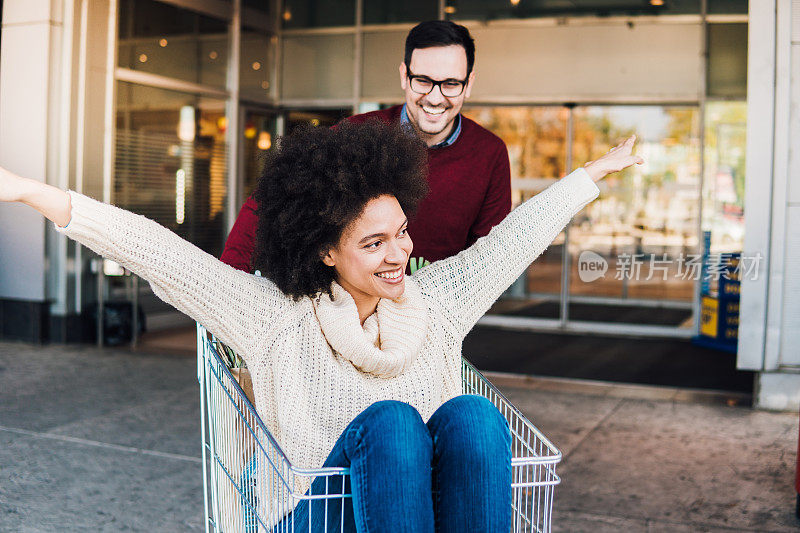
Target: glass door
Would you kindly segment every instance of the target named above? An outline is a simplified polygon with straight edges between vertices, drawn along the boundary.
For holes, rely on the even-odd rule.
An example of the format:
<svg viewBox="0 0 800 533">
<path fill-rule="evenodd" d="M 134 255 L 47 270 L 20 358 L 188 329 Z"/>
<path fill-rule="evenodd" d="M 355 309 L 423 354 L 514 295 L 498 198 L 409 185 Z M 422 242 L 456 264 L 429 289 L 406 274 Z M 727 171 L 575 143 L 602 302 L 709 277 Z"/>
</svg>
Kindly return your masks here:
<svg viewBox="0 0 800 533">
<path fill-rule="evenodd" d="M 698 106 L 622 105 L 609 106 L 472 106 L 464 113 L 501 137 L 509 148 L 514 206 L 534 195 L 585 162 L 597 158 L 628 135 L 638 134 L 637 151 L 648 163 L 625 171 L 600 182 L 601 196 L 580 213 L 490 312 L 488 322 L 502 324 L 504 319 L 518 327 L 567 329 L 686 336 L 693 334 L 693 304 L 700 273 L 698 244 L 701 190 L 700 117 Z"/>
<path fill-rule="evenodd" d="M 512 184 L 512 203 L 514 207 L 534 196 L 565 175 L 568 134 L 567 130 L 569 110 L 561 106 L 488 106 L 465 108 L 464 114 L 492 131 L 505 141 L 509 153 Z M 504 298 L 495 304 L 490 312 L 505 315 L 546 319 L 558 319 L 560 315 L 559 305 L 562 288 L 562 267 L 565 241 L 563 231 L 520 279 L 508 290 Z"/>
<path fill-rule="evenodd" d="M 569 230 L 569 299 L 567 315 L 571 320 L 637 324 L 662 327 L 683 327 L 690 331 L 692 324 L 692 308 L 699 271 L 698 243 L 701 173 L 699 111 L 696 106 L 588 106 L 574 108 L 573 158 L 577 165 L 600 156 L 622 139 L 634 133 L 638 136 L 637 151 L 647 163 L 610 176 L 601 182 L 601 195 L 572 221 Z"/>
</svg>

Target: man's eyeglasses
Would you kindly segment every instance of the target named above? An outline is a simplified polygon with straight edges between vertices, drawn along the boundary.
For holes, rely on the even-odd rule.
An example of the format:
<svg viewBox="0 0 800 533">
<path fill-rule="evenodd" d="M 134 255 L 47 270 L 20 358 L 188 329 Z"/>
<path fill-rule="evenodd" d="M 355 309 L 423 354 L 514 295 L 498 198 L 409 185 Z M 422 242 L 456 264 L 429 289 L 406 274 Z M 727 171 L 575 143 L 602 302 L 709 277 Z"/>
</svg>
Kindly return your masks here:
<svg viewBox="0 0 800 533">
<path fill-rule="evenodd" d="M 431 93 L 437 85 L 444 97 L 451 98 L 461 96 L 468 79 L 461 80 L 453 79 L 448 79 L 437 81 L 425 76 L 414 75 L 411 71 L 407 69 L 408 76 L 411 90 L 416 93 L 426 95 Z"/>
</svg>

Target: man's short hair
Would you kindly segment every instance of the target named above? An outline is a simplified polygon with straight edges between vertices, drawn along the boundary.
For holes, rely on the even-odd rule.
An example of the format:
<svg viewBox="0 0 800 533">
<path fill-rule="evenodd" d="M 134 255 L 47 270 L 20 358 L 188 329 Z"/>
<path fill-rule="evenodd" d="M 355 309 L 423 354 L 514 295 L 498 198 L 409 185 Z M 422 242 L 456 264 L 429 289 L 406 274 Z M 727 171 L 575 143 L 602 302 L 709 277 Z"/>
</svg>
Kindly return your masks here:
<svg viewBox="0 0 800 533">
<path fill-rule="evenodd" d="M 406 39 L 404 60 L 407 68 L 410 67 L 411 58 L 414 50 L 441 46 L 458 45 L 462 46 L 466 52 L 467 62 L 467 77 L 471 73 L 474 63 L 475 48 L 474 41 L 466 27 L 454 23 L 450 21 L 436 20 L 423 22 L 412 28 Z"/>
</svg>

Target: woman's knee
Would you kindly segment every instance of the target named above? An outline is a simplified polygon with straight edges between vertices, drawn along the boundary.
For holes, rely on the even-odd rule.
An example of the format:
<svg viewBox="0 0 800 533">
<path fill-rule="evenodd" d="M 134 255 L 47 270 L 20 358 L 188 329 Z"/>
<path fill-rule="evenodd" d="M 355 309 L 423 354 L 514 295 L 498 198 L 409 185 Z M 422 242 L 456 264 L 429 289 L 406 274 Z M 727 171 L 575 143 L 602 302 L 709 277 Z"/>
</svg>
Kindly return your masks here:
<svg viewBox="0 0 800 533">
<path fill-rule="evenodd" d="M 416 450 L 424 456 L 431 454 L 432 446 L 431 438 L 428 429 L 417 410 L 409 404 L 403 402 L 387 400 L 374 403 L 366 409 L 354 419 L 351 433 L 360 442 L 366 441 L 373 445 L 382 447 L 388 453 L 397 453 Z"/>
<path fill-rule="evenodd" d="M 511 438 L 507 421 L 494 404 L 484 397 L 475 395 L 462 395 L 451 399 L 440 407 L 431 418 L 428 423 L 431 433 L 436 441 L 447 440 L 455 440 L 465 444 L 471 441 L 479 441 L 485 444 L 493 444 L 498 447 L 510 449 Z"/>
</svg>

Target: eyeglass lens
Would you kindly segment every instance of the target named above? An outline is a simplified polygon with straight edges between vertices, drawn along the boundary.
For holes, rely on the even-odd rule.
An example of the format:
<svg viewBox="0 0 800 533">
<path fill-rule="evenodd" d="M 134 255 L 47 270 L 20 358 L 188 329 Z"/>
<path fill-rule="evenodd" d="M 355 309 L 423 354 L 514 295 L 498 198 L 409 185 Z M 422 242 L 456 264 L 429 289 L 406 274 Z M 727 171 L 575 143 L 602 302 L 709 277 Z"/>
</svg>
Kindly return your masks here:
<svg viewBox="0 0 800 533">
<path fill-rule="evenodd" d="M 463 90 L 464 86 L 463 82 L 447 80 L 439 82 L 435 82 L 427 78 L 413 77 L 411 80 L 411 90 L 420 94 L 428 94 L 433 90 L 434 86 L 438 84 L 443 96 L 448 97 L 455 97 L 460 95 Z"/>
</svg>

